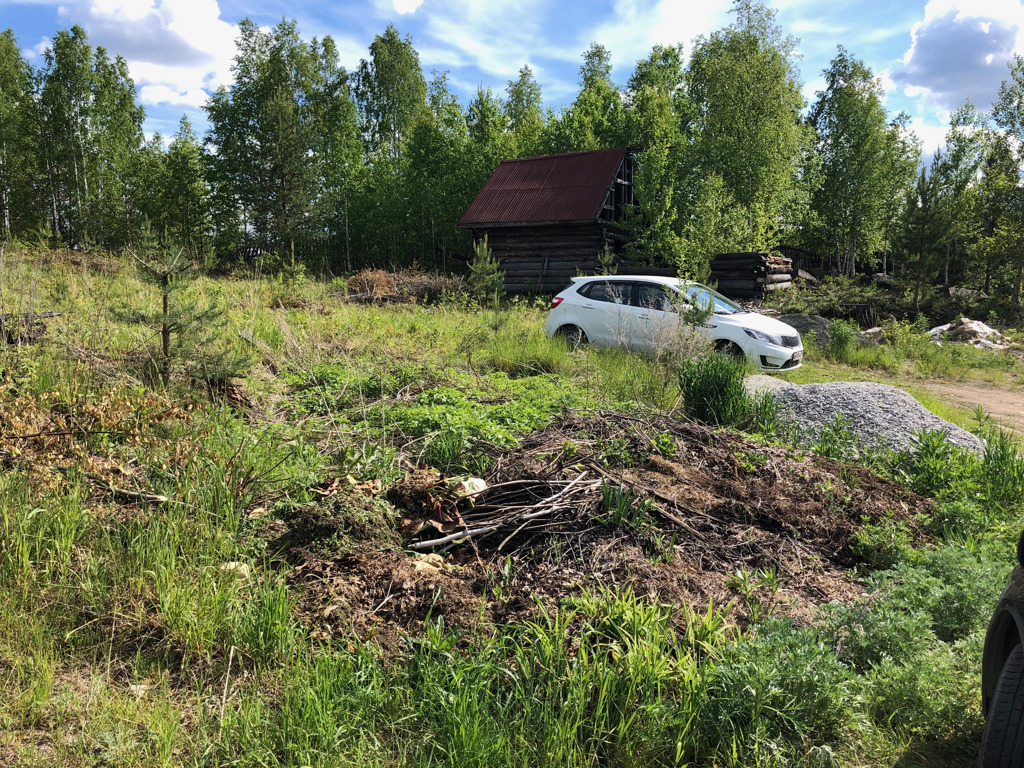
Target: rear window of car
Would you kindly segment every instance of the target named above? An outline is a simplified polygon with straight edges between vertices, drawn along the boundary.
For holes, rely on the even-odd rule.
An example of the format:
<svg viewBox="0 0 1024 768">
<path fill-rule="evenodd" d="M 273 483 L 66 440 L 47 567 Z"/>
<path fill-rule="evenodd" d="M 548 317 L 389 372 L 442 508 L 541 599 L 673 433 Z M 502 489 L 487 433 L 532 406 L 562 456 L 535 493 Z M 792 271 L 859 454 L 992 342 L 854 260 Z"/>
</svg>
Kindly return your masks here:
<svg viewBox="0 0 1024 768">
<path fill-rule="evenodd" d="M 581 287 L 577 292 L 581 295 L 595 301 L 618 303 L 627 303 L 630 292 L 630 283 L 601 281 L 592 281 Z"/>
</svg>

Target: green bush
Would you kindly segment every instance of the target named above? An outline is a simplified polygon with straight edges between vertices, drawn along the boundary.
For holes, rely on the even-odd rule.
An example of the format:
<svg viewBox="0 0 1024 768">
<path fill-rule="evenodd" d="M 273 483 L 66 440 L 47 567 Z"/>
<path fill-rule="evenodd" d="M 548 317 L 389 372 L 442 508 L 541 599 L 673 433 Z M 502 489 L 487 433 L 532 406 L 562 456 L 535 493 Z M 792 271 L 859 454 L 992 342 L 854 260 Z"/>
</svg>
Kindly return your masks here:
<svg viewBox="0 0 1024 768">
<path fill-rule="evenodd" d="M 736 425 L 746 420 L 750 413 L 750 400 L 743 383 L 747 368 L 745 359 L 719 354 L 684 360 L 678 366 L 678 379 L 686 414 L 697 421 L 710 424 L 726 426 Z"/>
<path fill-rule="evenodd" d="M 848 363 L 859 342 L 856 328 L 848 322 L 836 319 L 832 324 L 829 337 L 828 354 L 829 358 L 840 363 Z"/>
<path fill-rule="evenodd" d="M 787 742 L 791 744 L 830 738 L 838 734 L 849 720 L 855 701 L 855 688 L 852 675 L 816 630 L 794 628 L 790 621 L 772 618 L 759 625 L 757 633 L 722 648 L 719 657 L 709 672 L 709 715 L 703 722 L 719 724 L 708 728 L 715 742 L 726 743 L 738 731 L 747 737 L 747 743 L 765 738 L 777 744 Z"/>
<path fill-rule="evenodd" d="M 973 686 L 964 686 L 965 673 L 958 666 L 957 656 L 949 646 L 943 645 L 927 653 L 922 657 L 905 663 L 891 658 L 884 659 L 868 674 L 867 689 L 867 704 L 869 715 L 875 723 L 921 738 L 934 738 L 946 736 L 965 729 L 972 719 L 977 721 L 976 704 L 977 693 Z"/>
<path fill-rule="evenodd" d="M 858 671 L 868 670 L 888 658 L 910 663 L 934 644 L 935 638 L 930 628 L 930 617 L 922 610 L 913 610 L 885 599 L 885 595 L 848 605 L 827 605 L 825 627 L 832 638 L 837 658 Z"/>
</svg>

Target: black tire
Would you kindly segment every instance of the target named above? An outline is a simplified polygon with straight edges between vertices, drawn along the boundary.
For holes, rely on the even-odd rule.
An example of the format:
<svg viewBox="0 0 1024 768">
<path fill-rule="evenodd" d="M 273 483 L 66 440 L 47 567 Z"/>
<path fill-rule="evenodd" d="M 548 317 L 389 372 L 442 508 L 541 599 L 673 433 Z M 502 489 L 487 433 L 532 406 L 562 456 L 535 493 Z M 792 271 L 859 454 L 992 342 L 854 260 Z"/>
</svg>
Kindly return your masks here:
<svg viewBox="0 0 1024 768">
<path fill-rule="evenodd" d="M 1024 763 L 1024 649 L 1019 643 L 1011 651 L 1000 673 L 988 715 L 979 758 L 979 768 L 1020 768 Z"/>
<path fill-rule="evenodd" d="M 586 334 L 580 327 L 573 325 L 567 325 L 560 327 L 557 334 L 561 336 L 573 347 L 588 343 L 588 339 Z"/>
<path fill-rule="evenodd" d="M 725 339 L 722 339 L 715 343 L 715 352 L 722 354 L 740 358 L 745 358 L 746 355 L 741 347 L 733 341 Z"/>
</svg>

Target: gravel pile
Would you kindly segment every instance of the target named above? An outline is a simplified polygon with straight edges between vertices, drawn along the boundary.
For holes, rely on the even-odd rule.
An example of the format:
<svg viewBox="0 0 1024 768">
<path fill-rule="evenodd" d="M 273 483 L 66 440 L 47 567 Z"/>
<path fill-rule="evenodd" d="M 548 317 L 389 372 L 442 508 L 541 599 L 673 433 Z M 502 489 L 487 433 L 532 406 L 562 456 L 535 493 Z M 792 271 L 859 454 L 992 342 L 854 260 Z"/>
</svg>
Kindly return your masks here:
<svg viewBox="0 0 1024 768">
<path fill-rule="evenodd" d="M 985 448 L 981 439 L 961 428 L 934 415 L 903 390 L 883 384 L 863 382 L 838 382 L 833 383 L 798 385 L 786 384 L 775 389 L 773 393 L 782 405 L 782 411 L 808 433 L 816 434 L 822 426 L 835 422 L 837 414 L 852 422 L 848 428 L 866 445 L 904 449 L 912 448 L 913 433 L 922 430 L 946 430 L 949 442 L 980 454 Z"/>
</svg>

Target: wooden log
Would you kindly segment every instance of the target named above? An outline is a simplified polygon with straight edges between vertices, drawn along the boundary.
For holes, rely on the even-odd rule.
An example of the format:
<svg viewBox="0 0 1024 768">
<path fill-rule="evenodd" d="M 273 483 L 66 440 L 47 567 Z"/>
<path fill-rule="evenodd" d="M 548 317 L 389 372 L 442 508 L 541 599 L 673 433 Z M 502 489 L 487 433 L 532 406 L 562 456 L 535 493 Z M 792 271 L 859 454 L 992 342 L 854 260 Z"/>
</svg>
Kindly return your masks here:
<svg viewBox="0 0 1024 768">
<path fill-rule="evenodd" d="M 731 259 L 759 259 L 763 260 L 769 257 L 767 253 L 759 253 L 755 251 L 752 251 L 747 253 L 717 253 L 712 261 L 726 260 Z"/>
<path fill-rule="evenodd" d="M 764 286 L 764 290 L 767 292 L 792 288 L 792 282 L 788 282 L 784 283 L 780 283 L 770 284 Z"/>
<path fill-rule="evenodd" d="M 755 280 L 719 280 L 717 285 L 721 288 L 730 288 L 734 289 L 741 288 L 748 288 L 753 289 L 763 285 L 763 282 Z"/>
<path fill-rule="evenodd" d="M 711 269 L 736 270 L 758 268 L 763 269 L 767 268 L 766 262 L 761 261 L 712 261 L 710 265 Z"/>
<path fill-rule="evenodd" d="M 766 284 L 777 284 L 791 282 L 793 277 L 788 273 L 782 274 L 770 274 L 765 279 Z"/>
</svg>

